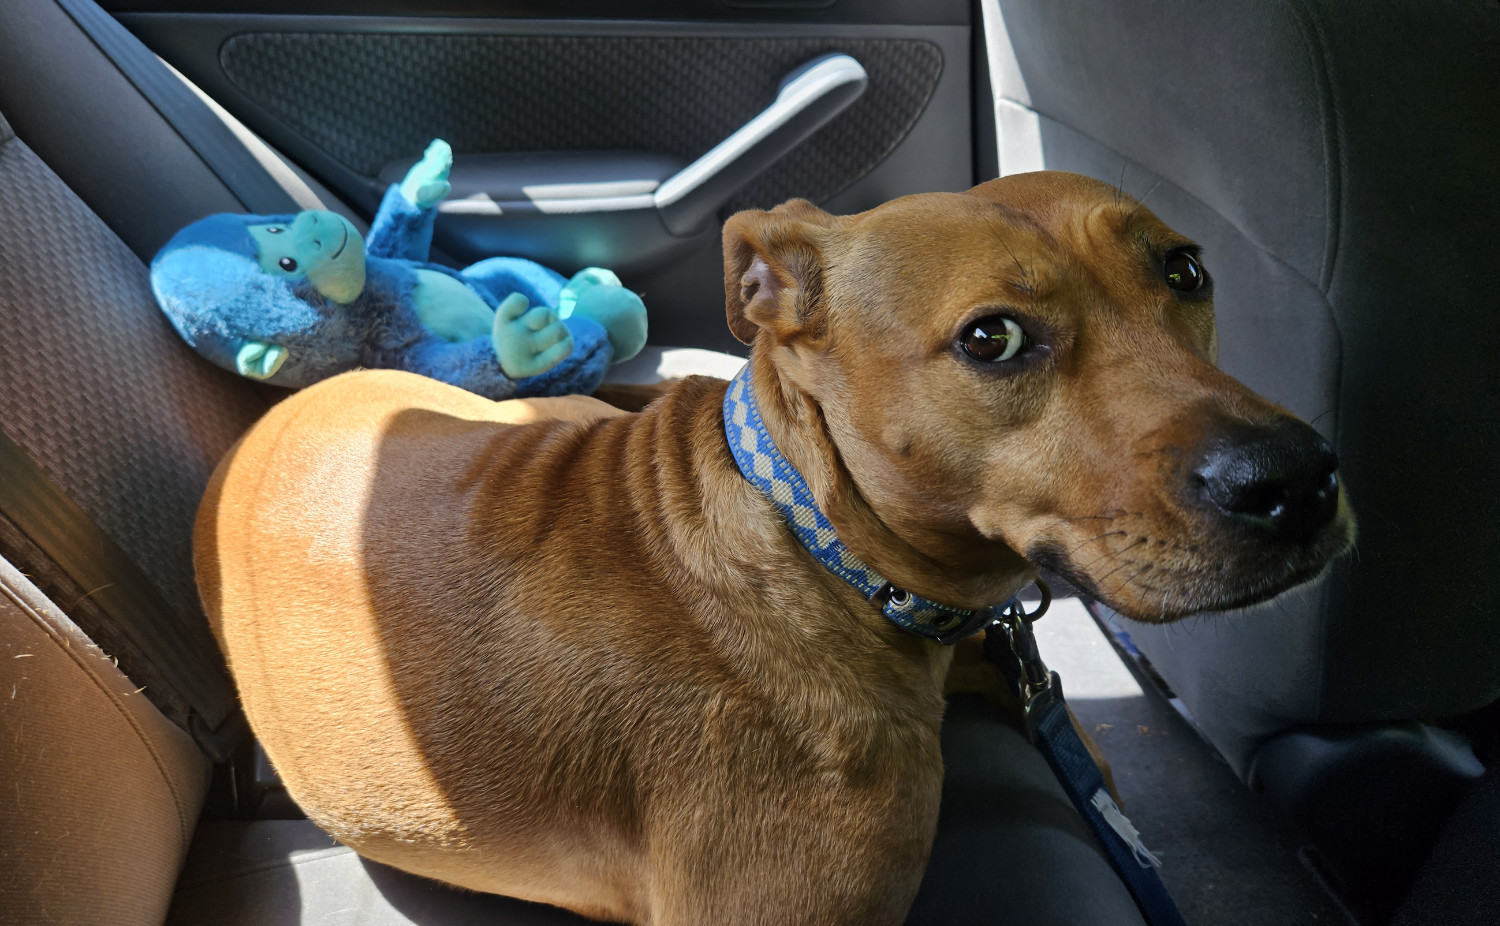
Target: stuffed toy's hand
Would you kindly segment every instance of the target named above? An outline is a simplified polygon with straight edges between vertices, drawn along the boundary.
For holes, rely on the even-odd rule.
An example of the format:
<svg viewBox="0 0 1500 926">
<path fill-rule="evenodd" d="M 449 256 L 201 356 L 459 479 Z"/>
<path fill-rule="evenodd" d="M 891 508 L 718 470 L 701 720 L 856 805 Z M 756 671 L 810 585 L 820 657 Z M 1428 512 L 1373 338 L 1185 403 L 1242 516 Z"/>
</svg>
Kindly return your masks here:
<svg viewBox="0 0 1500 926">
<path fill-rule="evenodd" d="M 554 309 L 546 306 L 529 307 L 528 299 L 520 293 L 511 293 L 497 308 L 494 321 L 493 344 L 501 369 L 507 377 L 516 380 L 545 373 L 569 356 L 573 348 L 572 334 L 562 322 Z"/>
<path fill-rule="evenodd" d="M 436 138 L 427 148 L 423 156 L 407 173 L 400 185 L 402 195 L 418 209 L 427 209 L 442 201 L 451 191 L 451 184 L 447 181 L 452 164 L 452 149 L 448 143 Z"/>
</svg>

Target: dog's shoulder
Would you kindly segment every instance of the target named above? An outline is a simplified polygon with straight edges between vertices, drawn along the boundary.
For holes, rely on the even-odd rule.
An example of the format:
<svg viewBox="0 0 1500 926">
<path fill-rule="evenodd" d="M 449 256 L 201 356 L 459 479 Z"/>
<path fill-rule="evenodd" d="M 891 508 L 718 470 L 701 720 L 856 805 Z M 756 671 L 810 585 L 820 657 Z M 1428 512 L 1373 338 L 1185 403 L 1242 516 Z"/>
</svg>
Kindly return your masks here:
<svg viewBox="0 0 1500 926">
<path fill-rule="evenodd" d="M 470 421 L 488 421 L 504 424 L 519 424 L 552 419 L 585 422 L 626 413 L 594 398 L 580 395 L 495 401 L 418 374 L 392 370 L 360 370 L 335 377 L 308 388 L 287 399 L 282 405 L 299 414 L 348 421 L 352 416 L 386 418 L 411 410 L 435 412 Z"/>
</svg>

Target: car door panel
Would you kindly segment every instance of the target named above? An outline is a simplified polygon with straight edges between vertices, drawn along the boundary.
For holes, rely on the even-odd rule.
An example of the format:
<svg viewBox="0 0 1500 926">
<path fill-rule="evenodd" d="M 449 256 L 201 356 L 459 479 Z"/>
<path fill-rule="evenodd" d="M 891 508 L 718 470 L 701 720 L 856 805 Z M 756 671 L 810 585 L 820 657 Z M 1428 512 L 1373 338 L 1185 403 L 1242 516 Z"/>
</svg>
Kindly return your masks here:
<svg viewBox="0 0 1500 926">
<path fill-rule="evenodd" d="M 845 3 L 809 10 L 673 3 L 632 6 L 633 20 L 591 20 L 589 4 L 571 4 L 548 20 L 504 15 L 531 10 L 523 4 L 449 4 L 483 16 L 332 15 L 347 4 L 312 5 L 313 15 L 282 16 L 276 3 L 240 3 L 232 13 L 184 12 L 230 4 L 113 3 L 120 20 L 160 55 L 264 138 L 361 210 L 372 212 L 394 167 L 439 136 L 453 144 L 460 173 L 485 156 L 531 154 L 544 164 L 552 153 L 690 163 L 768 106 L 786 74 L 819 55 L 842 53 L 856 58 L 869 77 L 862 96 L 727 199 L 717 218 L 741 208 L 769 207 L 792 197 L 806 197 L 834 211 L 858 211 L 899 195 L 933 189 L 963 190 L 974 181 L 970 97 L 971 38 L 966 4 L 940 3 L 916 24 L 908 7 Z M 586 263 L 613 259 L 627 284 L 646 294 L 654 342 L 734 348 L 717 311 L 723 292 L 717 220 L 665 248 L 633 249 L 652 229 L 603 217 L 502 210 L 485 220 L 484 248 L 537 259 L 567 273 Z M 478 258 L 473 216 L 441 216 L 436 241 L 458 263 Z M 359 4 L 365 10 L 415 12 L 417 4 Z"/>
</svg>

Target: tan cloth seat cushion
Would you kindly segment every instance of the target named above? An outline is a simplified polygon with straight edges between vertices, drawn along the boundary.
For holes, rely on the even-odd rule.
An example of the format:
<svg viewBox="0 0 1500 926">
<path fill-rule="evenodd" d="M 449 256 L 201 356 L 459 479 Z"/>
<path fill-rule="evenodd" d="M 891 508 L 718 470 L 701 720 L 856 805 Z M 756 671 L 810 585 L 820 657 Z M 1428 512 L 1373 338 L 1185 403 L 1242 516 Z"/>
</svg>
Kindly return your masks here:
<svg viewBox="0 0 1500 926">
<path fill-rule="evenodd" d="M 154 708 L 112 661 L 9 563 L 0 559 L 0 922 L 154 924 L 163 921 L 207 785 L 208 766 L 190 738 Z"/>
</svg>

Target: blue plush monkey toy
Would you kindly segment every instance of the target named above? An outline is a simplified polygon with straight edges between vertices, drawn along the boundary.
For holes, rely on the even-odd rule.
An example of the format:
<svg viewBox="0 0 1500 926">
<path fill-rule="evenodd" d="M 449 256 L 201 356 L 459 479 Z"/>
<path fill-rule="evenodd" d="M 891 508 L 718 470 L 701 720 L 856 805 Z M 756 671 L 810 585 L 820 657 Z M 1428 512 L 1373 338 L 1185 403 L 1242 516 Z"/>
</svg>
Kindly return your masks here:
<svg viewBox="0 0 1500 926">
<path fill-rule="evenodd" d="M 218 214 L 193 223 L 174 236 L 152 261 L 151 280 L 158 302 L 183 338 L 211 362 L 250 378 L 297 388 L 357 367 L 392 368 L 423 374 L 494 399 L 593 392 L 609 364 L 631 358 L 645 345 L 646 317 L 642 301 L 607 270 L 591 267 L 568 280 L 542 265 L 521 258 L 493 257 L 457 271 L 427 261 L 437 204 L 450 192 L 451 147 L 437 139 L 402 181 L 388 189 L 366 242 L 347 219 L 326 210 L 274 216 Z"/>
</svg>

